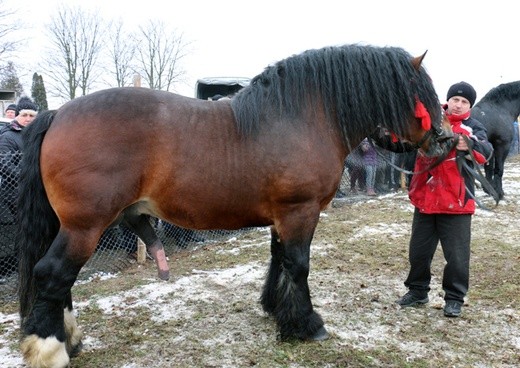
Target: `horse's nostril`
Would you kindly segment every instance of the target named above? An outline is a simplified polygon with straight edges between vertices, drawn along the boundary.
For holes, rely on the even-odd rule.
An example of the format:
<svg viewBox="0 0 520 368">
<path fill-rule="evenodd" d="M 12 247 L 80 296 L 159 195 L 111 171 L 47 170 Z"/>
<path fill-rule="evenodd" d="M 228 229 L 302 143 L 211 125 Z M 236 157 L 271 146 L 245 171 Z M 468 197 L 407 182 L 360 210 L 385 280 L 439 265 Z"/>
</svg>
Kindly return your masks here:
<svg viewBox="0 0 520 368">
<path fill-rule="evenodd" d="M 440 139 L 442 140 L 439 141 L 444 142 L 451 141 L 453 139 L 453 135 L 449 136 L 446 136 Z"/>
</svg>

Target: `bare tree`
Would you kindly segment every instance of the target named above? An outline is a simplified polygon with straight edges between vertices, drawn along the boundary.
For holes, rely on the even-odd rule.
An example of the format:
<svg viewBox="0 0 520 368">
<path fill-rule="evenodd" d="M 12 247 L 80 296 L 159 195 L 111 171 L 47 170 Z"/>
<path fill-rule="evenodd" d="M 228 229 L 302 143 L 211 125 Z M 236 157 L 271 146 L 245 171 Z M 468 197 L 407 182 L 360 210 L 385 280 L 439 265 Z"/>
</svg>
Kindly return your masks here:
<svg viewBox="0 0 520 368">
<path fill-rule="evenodd" d="M 21 40 L 15 37 L 16 32 L 21 28 L 21 24 L 20 20 L 16 18 L 16 14 L 15 10 L 9 10 L 9 7 L 4 4 L 4 0 L 0 0 L 0 60 L 3 64 L 5 60 L 3 57 L 16 50 L 17 46 L 21 43 Z M 0 66 L 0 74 L 9 73 L 10 65 L 7 63 Z"/>
<path fill-rule="evenodd" d="M 15 32 L 21 28 L 21 23 L 17 20 L 13 18 L 16 13 L 14 10 L 9 10 L 9 7 L 4 4 L 4 0 L 0 0 L 0 57 L 4 54 L 15 50 L 17 45 L 20 41 L 15 39 L 11 37 Z"/>
<path fill-rule="evenodd" d="M 96 62 L 102 49 L 101 38 L 105 27 L 97 11 L 89 12 L 77 7 L 70 7 L 62 6 L 57 12 L 47 27 L 52 45 L 49 51 L 49 58 L 44 67 L 51 81 L 51 85 L 59 97 L 71 99 L 75 98 L 77 94 L 86 95 L 99 75 L 96 71 Z"/>
<path fill-rule="evenodd" d="M 133 64 L 136 51 L 135 40 L 128 34 L 123 31 L 123 22 L 120 20 L 110 25 L 110 43 L 108 52 L 111 59 L 112 66 L 109 69 L 115 78 L 118 87 L 129 86 L 134 71 Z"/>
<path fill-rule="evenodd" d="M 181 68 L 180 63 L 181 59 L 187 54 L 185 52 L 187 44 L 183 41 L 183 34 L 167 28 L 163 22 L 150 20 L 146 26 L 141 26 L 137 35 L 136 40 L 138 71 L 142 74 L 144 79 L 151 89 L 163 90 L 170 91 L 174 84 L 179 81 L 185 75 L 185 71 Z"/>
</svg>

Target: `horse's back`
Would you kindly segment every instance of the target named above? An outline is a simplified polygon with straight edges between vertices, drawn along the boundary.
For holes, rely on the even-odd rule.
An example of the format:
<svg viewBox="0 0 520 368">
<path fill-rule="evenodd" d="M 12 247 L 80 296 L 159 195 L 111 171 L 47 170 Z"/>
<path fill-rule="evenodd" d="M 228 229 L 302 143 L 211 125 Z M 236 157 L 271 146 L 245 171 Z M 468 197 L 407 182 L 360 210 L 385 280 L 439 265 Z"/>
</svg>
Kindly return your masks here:
<svg viewBox="0 0 520 368">
<path fill-rule="evenodd" d="M 107 214 L 99 220 L 105 225 L 117 217 L 122 210 L 128 206 L 186 227 L 202 229 L 270 225 L 272 221 L 274 203 L 297 203 L 312 202 L 324 207 L 332 197 L 340 178 L 343 158 L 339 143 L 329 135 L 320 135 L 321 126 L 300 126 L 279 121 L 273 122 L 255 135 L 247 136 L 238 128 L 229 102 L 197 100 L 165 92 L 128 88 L 107 90 L 73 100 L 65 105 L 58 111 L 42 145 L 42 176 L 49 199 L 59 216 L 72 218 L 78 223 L 95 213 Z"/>
<path fill-rule="evenodd" d="M 208 104 L 208 102 L 182 96 L 173 93 L 142 88 L 127 87 L 104 90 L 74 99 L 65 104 L 58 110 L 51 127 L 48 131 L 59 130 L 65 130 L 67 134 L 73 134 L 66 129 L 74 130 L 84 128 L 90 130 L 97 128 L 108 133 L 126 134 L 134 132 L 138 134 L 143 133 L 138 127 L 146 128 L 150 127 L 153 120 L 155 125 L 171 121 L 171 112 L 182 108 L 199 109 Z M 175 119 L 182 120 L 183 116 L 179 114 Z"/>
<path fill-rule="evenodd" d="M 181 152 L 190 140 L 195 140 L 214 123 L 210 120 L 223 116 L 221 128 L 229 131 L 233 125 L 231 108 L 221 104 L 198 100 L 169 93 L 138 88 L 118 88 L 97 92 L 71 101 L 58 110 L 42 144 L 41 157 L 42 177 L 51 202 L 59 215 L 68 216 L 73 210 L 76 217 L 87 216 L 93 211 L 116 216 L 122 207 L 145 199 L 161 191 L 168 191 L 168 180 L 174 171 L 187 163 L 179 158 L 187 155 Z"/>
<path fill-rule="evenodd" d="M 168 147 L 175 144 L 175 139 L 179 138 L 188 118 L 186 113 L 171 114 L 174 110 L 178 111 L 190 104 L 197 103 L 195 99 L 190 99 L 170 93 L 138 88 L 118 88 L 97 92 L 71 101 L 58 110 L 42 144 L 42 172 L 68 170 L 72 176 L 75 170 L 79 170 L 87 177 L 89 172 L 105 172 L 109 177 L 111 172 L 126 169 L 131 166 L 141 169 L 145 164 L 152 165 L 157 150 L 167 156 L 171 153 Z"/>
</svg>

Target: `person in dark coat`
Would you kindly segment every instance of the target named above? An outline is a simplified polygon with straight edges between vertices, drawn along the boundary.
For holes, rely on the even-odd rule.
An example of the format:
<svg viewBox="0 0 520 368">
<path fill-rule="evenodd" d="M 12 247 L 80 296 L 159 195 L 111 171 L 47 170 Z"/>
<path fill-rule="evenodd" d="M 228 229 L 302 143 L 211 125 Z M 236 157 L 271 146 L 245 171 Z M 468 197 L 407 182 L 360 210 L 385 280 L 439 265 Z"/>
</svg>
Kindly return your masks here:
<svg viewBox="0 0 520 368">
<path fill-rule="evenodd" d="M 0 153 L 9 152 L 15 152 L 22 151 L 22 139 L 21 134 L 22 130 L 34 120 L 38 111 L 38 107 L 27 97 L 22 97 L 16 106 L 15 117 L 12 122 L 0 130 Z"/>
<path fill-rule="evenodd" d="M 22 97 L 16 106 L 15 117 L 8 125 L 1 128 L 0 133 L 0 222 L 5 223 L 9 223 L 13 222 L 16 215 L 16 202 L 18 194 L 19 168 L 19 164 L 21 157 L 21 152 L 23 151 L 22 130 L 34 120 L 38 109 L 36 105 L 27 97 Z"/>
</svg>

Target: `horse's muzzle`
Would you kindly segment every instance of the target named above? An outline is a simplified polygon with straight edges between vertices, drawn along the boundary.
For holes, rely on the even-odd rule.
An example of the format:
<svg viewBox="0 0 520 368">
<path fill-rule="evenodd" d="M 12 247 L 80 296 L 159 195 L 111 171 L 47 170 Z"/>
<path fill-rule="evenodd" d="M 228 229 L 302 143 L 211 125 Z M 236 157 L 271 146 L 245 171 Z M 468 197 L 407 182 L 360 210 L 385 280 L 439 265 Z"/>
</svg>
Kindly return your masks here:
<svg viewBox="0 0 520 368">
<path fill-rule="evenodd" d="M 446 155 L 453 148 L 454 142 L 454 135 L 451 130 L 439 129 L 432 135 L 428 149 L 425 153 L 426 156 L 431 157 L 436 157 Z"/>
</svg>

